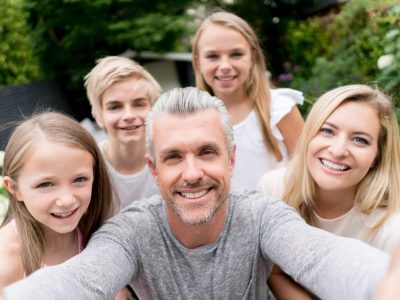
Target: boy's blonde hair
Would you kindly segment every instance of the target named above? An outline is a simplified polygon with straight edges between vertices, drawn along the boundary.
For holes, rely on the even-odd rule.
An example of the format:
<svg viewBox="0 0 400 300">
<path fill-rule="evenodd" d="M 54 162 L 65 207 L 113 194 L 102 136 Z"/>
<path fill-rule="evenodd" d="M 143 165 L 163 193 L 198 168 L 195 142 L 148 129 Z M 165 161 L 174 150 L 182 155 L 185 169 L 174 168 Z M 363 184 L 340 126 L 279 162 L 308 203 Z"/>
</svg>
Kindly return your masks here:
<svg viewBox="0 0 400 300">
<path fill-rule="evenodd" d="M 92 107 L 92 114 L 95 116 L 101 116 L 102 108 L 102 97 L 105 90 L 115 83 L 123 79 L 130 77 L 137 79 L 136 88 L 144 89 L 152 105 L 160 95 L 161 89 L 159 84 L 150 73 L 137 63 L 130 59 L 125 57 L 115 56 L 109 56 L 98 60 L 96 65 L 84 78 L 88 98 Z"/>
<path fill-rule="evenodd" d="M 192 64 L 195 71 L 196 85 L 199 89 L 207 91 L 212 95 L 214 94 L 210 86 L 205 81 L 198 67 L 198 42 L 202 34 L 206 27 L 212 24 L 237 31 L 244 37 L 251 47 L 252 53 L 252 64 L 246 84 L 246 93 L 250 100 L 253 104 L 257 115 L 266 148 L 271 152 L 279 162 L 283 157 L 277 141 L 273 135 L 270 126 L 270 83 L 266 73 L 266 65 L 262 49 L 258 39 L 254 31 L 246 21 L 232 13 L 220 11 L 213 13 L 204 20 L 198 29 L 192 41 Z"/>
<path fill-rule="evenodd" d="M 380 131 L 378 141 L 378 150 L 374 164 L 358 185 L 355 198 L 355 202 L 361 209 L 363 213 L 369 214 L 377 208 L 384 208 L 386 212 L 382 218 L 371 230 L 371 234 L 377 231 L 392 214 L 400 209 L 400 145 L 399 128 L 394 110 L 393 104 L 387 96 L 375 88 L 360 84 L 339 87 L 324 94 L 316 101 L 309 114 L 301 137 L 298 143 L 298 147 L 285 175 L 285 184 L 284 201 L 297 209 L 307 222 L 314 225 L 314 210 L 316 198 L 315 191 L 316 185 L 307 167 L 307 150 L 311 141 L 317 134 L 325 121 L 333 111 L 345 102 L 366 103 L 376 110 L 380 125 Z"/>
</svg>

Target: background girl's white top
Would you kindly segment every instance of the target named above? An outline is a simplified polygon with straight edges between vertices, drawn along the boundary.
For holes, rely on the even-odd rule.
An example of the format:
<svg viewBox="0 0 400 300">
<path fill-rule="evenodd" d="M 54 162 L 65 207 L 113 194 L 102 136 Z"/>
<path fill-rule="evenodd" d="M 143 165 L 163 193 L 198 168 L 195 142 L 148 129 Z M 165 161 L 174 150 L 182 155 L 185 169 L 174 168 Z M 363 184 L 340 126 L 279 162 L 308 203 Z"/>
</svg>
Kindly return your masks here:
<svg viewBox="0 0 400 300">
<path fill-rule="evenodd" d="M 125 175 L 120 173 L 108 162 L 106 157 L 104 154 L 104 150 L 103 148 L 106 141 L 99 142 L 99 147 L 103 154 L 105 160 L 112 180 L 113 186 L 113 200 L 116 207 L 116 212 L 117 212 L 130 204 L 134 201 L 144 198 L 148 198 L 155 194 L 160 194 L 159 188 L 155 182 L 153 177 L 147 165 L 139 172 L 137 173 Z"/>
<path fill-rule="evenodd" d="M 239 190 L 246 189 L 255 190 L 259 179 L 268 171 L 276 169 L 285 166 L 289 158 L 288 152 L 284 143 L 283 137 L 277 126 L 281 119 L 287 115 L 296 104 L 302 104 L 304 99 L 302 92 L 291 89 L 284 88 L 280 89 L 271 89 L 270 117 L 270 125 L 273 135 L 277 140 L 283 156 L 282 161 L 277 161 L 273 155 L 268 151 L 264 142 L 262 134 L 257 117 L 256 113 L 253 109 L 246 118 L 241 122 L 233 126 L 236 146 L 236 161 L 234 171 L 234 175 L 232 178 L 232 190 Z"/>
<path fill-rule="evenodd" d="M 316 215 L 316 227 L 340 236 L 358 239 L 363 241 L 386 252 L 391 253 L 400 241 L 400 212 L 395 213 L 392 217 L 388 219 L 382 227 L 372 236 L 368 235 L 369 229 L 373 227 L 383 216 L 385 212 L 383 209 L 377 209 L 368 215 L 361 212 L 359 206 L 355 205 L 352 209 L 345 214 L 337 218 L 331 219 L 326 219 Z M 284 188 L 284 176 L 286 169 L 282 168 L 267 173 L 260 179 L 258 186 L 259 190 L 265 195 L 271 195 L 273 198 L 282 199 Z"/>
</svg>

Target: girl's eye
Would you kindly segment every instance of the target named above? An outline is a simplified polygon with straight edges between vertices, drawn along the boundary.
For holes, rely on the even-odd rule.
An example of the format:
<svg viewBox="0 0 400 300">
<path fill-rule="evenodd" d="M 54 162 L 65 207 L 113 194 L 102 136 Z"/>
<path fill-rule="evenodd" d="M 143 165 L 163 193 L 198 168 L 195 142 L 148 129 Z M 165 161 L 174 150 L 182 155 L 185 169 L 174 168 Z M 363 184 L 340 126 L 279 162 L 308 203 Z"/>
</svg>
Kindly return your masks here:
<svg viewBox="0 0 400 300">
<path fill-rule="evenodd" d="M 232 55 L 233 57 L 238 58 L 242 57 L 244 55 L 242 53 L 238 52 L 234 52 Z"/>
<path fill-rule="evenodd" d="M 44 182 L 39 184 L 38 183 L 37 188 L 38 188 L 42 189 L 51 187 L 52 185 L 52 183 L 50 182 Z"/>
<path fill-rule="evenodd" d="M 367 145 L 369 145 L 369 141 L 367 139 L 360 137 L 354 137 L 353 140 L 354 141 L 358 144 Z"/>
<path fill-rule="evenodd" d="M 214 60 L 218 58 L 219 57 L 215 54 L 210 54 L 206 56 L 207 59 Z"/>
<path fill-rule="evenodd" d="M 85 177 L 79 177 L 75 179 L 74 182 L 81 183 L 86 182 L 88 179 Z"/>
</svg>

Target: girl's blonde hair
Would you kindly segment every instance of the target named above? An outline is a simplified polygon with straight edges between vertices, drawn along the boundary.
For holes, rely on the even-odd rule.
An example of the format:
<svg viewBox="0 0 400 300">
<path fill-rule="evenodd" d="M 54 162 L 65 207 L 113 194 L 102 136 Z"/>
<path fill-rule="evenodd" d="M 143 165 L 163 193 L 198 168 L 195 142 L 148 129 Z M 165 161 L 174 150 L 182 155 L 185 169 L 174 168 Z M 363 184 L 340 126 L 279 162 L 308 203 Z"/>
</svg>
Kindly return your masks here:
<svg viewBox="0 0 400 300">
<path fill-rule="evenodd" d="M 307 167 L 307 150 L 311 141 L 318 133 L 321 127 L 330 114 L 343 103 L 350 102 L 366 103 L 376 110 L 380 125 L 378 144 L 378 150 L 373 166 L 359 183 L 355 198 L 355 204 L 359 205 L 363 213 L 369 214 L 377 208 L 384 208 L 386 212 L 382 219 L 370 230 L 371 234 L 377 231 L 392 214 L 400 208 L 400 153 L 399 130 L 393 104 L 388 97 L 376 88 L 358 84 L 340 87 L 323 94 L 315 103 L 308 115 L 302 135 L 299 140 L 296 152 L 288 167 L 285 177 L 285 184 L 284 201 L 296 208 L 307 222 L 314 225 L 314 210 L 316 198 L 315 192 L 316 184 L 312 178 Z"/>
<path fill-rule="evenodd" d="M 196 86 L 200 89 L 208 91 L 212 96 L 214 94 L 210 86 L 205 81 L 198 67 L 198 61 L 199 57 L 198 48 L 198 42 L 203 32 L 208 25 L 212 24 L 235 30 L 241 34 L 246 39 L 250 46 L 252 51 L 252 59 L 253 63 L 251 67 L 249 75 L 246 82 L 246 93 L 255 108 L 258 118 L 266 147 L 274 156 L 279 162 L 282 158 L 282 154 L 277 142 L 272 133 L 270 126 L 270 83 L 266 74 L 266 65 L 262 49 L 254 31 L 246 21 L 231 13 L 225 12 L 214 12 L 204 20 L 198 29 L 192 41 L 192 64 L 195 71 Z"/>
<path fill-rule="evenodd" d="M 80 220 L 78 225 L 84 237 L 86 242 L 90 237 L 113 212 L 111 184 L 105 163 L 93 137 L 77 122 L 71 118 L 63 114 L 55 112 L 43 112 L 27 119 L 17 126 L 11 136 L 5 150 L 3 170 L 3 175 L 8 176 L 18 184 L 18 178 L 21 171 L 33 151 L 40 151 L 40 145 L 44 140 L 65 145 L 69 147 L 80 149 L 89 152 L 93 158 L 93 172 L 94 176 L 91 201 L 87 210 Z M 9 201 L 9 207 L 3 225 L 14 219 L 16 223 L 22 246 L 21 256 L 26 276 L 39 269 L 43 262 L 45 246 L 43 229 L 40 223 L 33 218 L 25 206 L 24 202 L 18 201 L 12 193 L 8 193 Z"/>
<path fill-rule="evenodd" d="M 125 78 L 132 77 L 136 79 L 135 88 L 142 89 L 145 91 L 150 100 L 151 104 L 153 104 L 159 96 L 161 91 L 161 88 L 159 84 L 150 73 L 137 63 L 129 58 L 117 56 L 109 56 L 97 60 L 96 65 L 84 78 L 88 98 L 92 108 L 92 114 L 101 118 L 102 106 L 102 97 L 104 92 L 113 84 L 120 81 Z"/>
</svg>

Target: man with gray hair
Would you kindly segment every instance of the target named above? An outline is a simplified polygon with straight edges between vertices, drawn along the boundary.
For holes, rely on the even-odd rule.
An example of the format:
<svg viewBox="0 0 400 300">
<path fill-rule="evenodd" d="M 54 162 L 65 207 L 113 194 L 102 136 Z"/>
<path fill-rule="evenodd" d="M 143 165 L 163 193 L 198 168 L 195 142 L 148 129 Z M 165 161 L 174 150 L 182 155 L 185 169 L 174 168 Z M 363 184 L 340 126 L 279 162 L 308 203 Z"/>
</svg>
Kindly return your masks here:
<svg viewBox="0 0 400 300">
<path fill-rule="evenodd" d="M 235 150 L 232 129 L 226 109 L 220 100 L 194 88 L 174 89 L 162 95 L 156 103 L 147 120 L 147 162 L 162 194 L 143 201 L 135 201 L 118 215 L 112 218 L 95 233 L 86 249 L 79 255 L 60 265 L 42 269 L 22 281 L 5 288 L 5 299 L 109 299 L 131 280 L 140 299 L 267 299 L 266 281 L 273 264 L 278 265 L 298 282 L 323 299 L 371 299 L 386 270 L 388 263 L 388 255 L 359 241 L 334 236 L 326 232 L 307 225 L 294 210 L 281 201 L 265 198 L 257 192 L 230 193 L 230 182 L 235 162 Z"/>
</svg>

